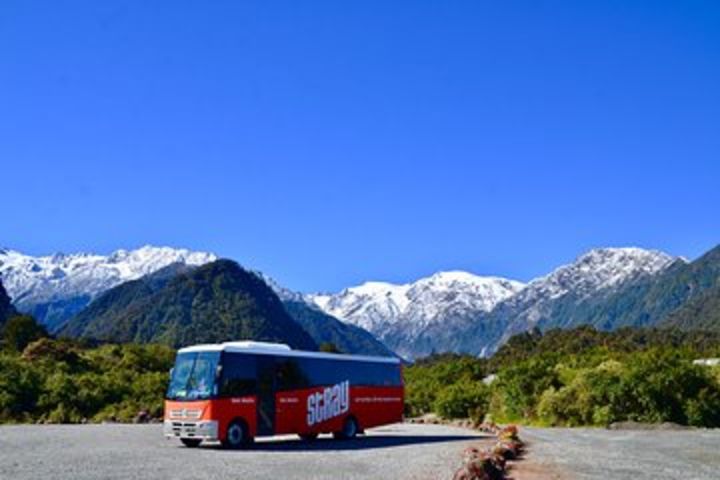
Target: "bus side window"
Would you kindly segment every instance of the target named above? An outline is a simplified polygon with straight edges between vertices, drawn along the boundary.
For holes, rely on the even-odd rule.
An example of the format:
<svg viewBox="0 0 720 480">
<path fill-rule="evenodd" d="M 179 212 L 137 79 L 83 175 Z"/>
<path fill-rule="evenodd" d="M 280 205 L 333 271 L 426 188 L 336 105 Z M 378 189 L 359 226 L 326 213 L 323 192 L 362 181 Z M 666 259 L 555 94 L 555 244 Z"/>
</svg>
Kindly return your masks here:
<svg viewBox="0 0 720 480">
<path fill-rule="evenodd" d="M 357 365 L 355 369 L 356 384 L 371 386 L 397 386 L 401 385 L 400 374 L 400 369 L 395 365 L 382 363 L 366 362 Z"/>
<path fill-rule="evenodd" d="M 276 362 L 276 390 L 281 391 L 309 388 L 310 384 L 307 374 L 302 365 L 298 359 L 277 357 Z"/>
<path fill-rule="evenodd" d="M 223 356 L 223 364 L 221 385 L 220 392 L 220 396 L 235 397 L 253 395 L 257 393 L 256 366 L 255 356 L 228 352 L 225 352 Z"/>
</svg>

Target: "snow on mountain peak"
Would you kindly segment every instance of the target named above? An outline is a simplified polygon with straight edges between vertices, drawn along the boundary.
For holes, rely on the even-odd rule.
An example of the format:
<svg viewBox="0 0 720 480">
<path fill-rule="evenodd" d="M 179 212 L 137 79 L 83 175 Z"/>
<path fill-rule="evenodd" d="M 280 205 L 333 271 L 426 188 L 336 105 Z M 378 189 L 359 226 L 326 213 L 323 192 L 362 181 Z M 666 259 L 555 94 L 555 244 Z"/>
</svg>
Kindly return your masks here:
<svg viewBox="0 0 720 480">
<path fill-rule="evenodd" d="M 549 315 L 556 301 L 560 301 L 579 302 L 597 295 L 606 295 L 630 281 L 660 272 L 679 259 L 661 252 L 636 248 L 599 248 L 581 255 L 573 262 L 560 267 L 549 274 L 525 284 L 504 278 L 479 276 L 463 271 L 443 271 L 409 284 L 399 285 L 382 282 L 367 282 L 332 295 L 309 295 L 308 298 L 324 311 L 338 318 L 365 328 L 387 343 L 389 347 L 409 358 L 438 350 L 471 351 L 482 348 L 493 350 L 510 335 L 533 327 Z M 471 340 L 461 337 L 469 328 L 473 332 Z"/>
<path fill-rule="evenodd" d="M 0 271 L 5 287 L 15 303 L 20 306 L 71 298 L 75 296 L 93 296 L 126 281 L 133 280 L 175 263 L 183 263 L 189 265 L 201 265 L 218 259 L 214 254 L 167 247 L 155 247 L 147 245 L 135 250 L 118 250 L 106 256 L 87 253 L 68 254 L 58 253 L 53 255 L 34 257 L 7 248 L 0 252 Z"/>
<path fill-rule="evenodd" d="M 513 335 L 531 329 L 550 317 L 554 302 L 560 302 L 568 294 L 574 303 L 599 295 L 607 295 L 615 291 L 627 282 L 633 281 L 642 277 L 657 274 L 680 259 L 655 250 L 649 250 L 633 247 L 626 248 L 600 248 L 591 250 L 578 257 L 574 262 L 561 266 L 549 274 L 531 281 L 526 288 L 502 304 L 506 311 L 509 323 L 500 343 L 504 342 Z"/>
<path fill-rule="evenodd" d="M 260 272 L 255 272 L 268 282 L 283 300 L 304 301 L 335 317 L 366 329 L 387 343 L 390 348 L 409 357 L 444 350 L 472 351 L 477 347 L 494 349 L 511 335 L 548 321 L 559 306 L 588 301 L 610 294 L 630 281 L 661 272 L 674 262 L 686 260 L 657 251 L 632 248 L 601 248 L 588 251 L 572 262 L 526 284 L 500 277 L 480 276 L 457 270 L 439 272 L 411 283 L 401 284 L 371 281 L 347 288 L 335 294 L 301 294 L 285 289 Z M 218 258 L 210 253 L 163 247 L 144 246 L 134 250 L 118 250 L 106 256 L 89 253 L 63 254 L 35 257 L 5 248 L 0 249 L 0 275 L 7 291 L 21 311 L 31 311 L 49 326 L 58 326 L 99 294 L 121 283 L 139 278 L 175 263 L 196 266 L 214 261 Z M 468 339 L 468 328 L 476 335 Z"/>
<path fill-rule="evenodd" d="M 479 294 L 483 291 L 493 296 L 506 297 L 525 287 L 525 285 L 521 282 L 500 277 L 490 276 L 480 276 L 464 271 L 445 271 L 436 273 L 429 277 L 418 280 L 414 285 L 425 285 L 432 286 L 437 289 L 442 289 L 469 288 L 476 291 Z"/>
<path fill-rule="evenodd" d="M 483 277 L 460 271 L 440 272 L 412 283 L 399 285 L 385 282 L 367 282 L 357 286 L 348 288 L 334 295 L 323 294 L 309 295 L 308 298 L 327 313 L 372 331 L 379 331 L 385 326 L 401 323 L 407 323 L 409 328 L 417 329 L 442 320 L 443 313 L 472 310 L 489 311 L 499 302 L 514 294 L 525 286 L 522 283 L 497 277 Z"/>
<path fill-rule="evenodd" d="M 572 263 L 560 267 L 548 275 L 534 280 L 528 285 L 530 289 L 540 289 L 553 298 L 572 291 L 580 296 L 616 286 L 632 278 L 642 275 L 650 275 L 662 270 L 679 258 L 654 250 L 647 250 L 635 247 L 623 248 L 600 248 L 591 250 L 580 256 Z"/>
</svg>

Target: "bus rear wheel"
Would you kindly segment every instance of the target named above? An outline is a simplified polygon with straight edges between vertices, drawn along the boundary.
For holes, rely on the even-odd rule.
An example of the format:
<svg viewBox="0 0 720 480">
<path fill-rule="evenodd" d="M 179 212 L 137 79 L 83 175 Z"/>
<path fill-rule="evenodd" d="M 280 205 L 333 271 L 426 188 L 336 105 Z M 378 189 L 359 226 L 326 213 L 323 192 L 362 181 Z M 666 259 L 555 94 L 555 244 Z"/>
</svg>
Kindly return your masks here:
<svg viewBox="0 0 720 480">
<path fill-rule="evenodd" d="M 335 439 L 351 439 L 356 437 L 359 430 L 357 422 L 354 417 L 347 417 L 344 422 L 342 430 L 333 434 Z"/>
<path fill-rule="evenodd" d="M 249 433 L 244 423 L 236 420 L 229 424 L 226 431 L 225 439 L 222 443 L 225 448 L 236 449 L 240 448 L 249 442 Z"/>
<path fill-rule="evenodd" d="M 186 447 L 191 448 L 195 448 L 199 446 L 201 442 L 201 440 L 195 439 L 182 438 L 181 441 Z"/>
<path fill-rule="evenodd" d="M 307 433 L 303 434 L 299 434 L 299 436 L 303 441 L 310 442 L 316 440 L 318 437 L 318 433 Z"/>
</svg>

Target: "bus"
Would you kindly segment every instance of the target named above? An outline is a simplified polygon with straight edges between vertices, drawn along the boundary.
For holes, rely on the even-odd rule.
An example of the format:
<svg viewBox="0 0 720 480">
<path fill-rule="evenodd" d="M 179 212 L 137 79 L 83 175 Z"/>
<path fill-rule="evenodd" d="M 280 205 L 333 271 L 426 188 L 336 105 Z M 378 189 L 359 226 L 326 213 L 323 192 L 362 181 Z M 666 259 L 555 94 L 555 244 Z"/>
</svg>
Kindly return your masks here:
<svg viewBox="0 0 720 480">
<path fill-rule="evenodd" d="M 205 441 L 218 441 L 227 448 L 239 448 L 253 441 L 254 437 L 296 433 L 305 441 L 314 440 L 319 434 L 332 433 L 337 439 L 350 439 L 368 428 L 403 421 L 404 389 L 401 363 L 399 358 L 352 355 L 293 350 L 284 344 L 244 341 L 186 347 L 178 351 L 165 398 L 164 435 L 168 438 L 178 438 L 186 447 L 196 447 Z"/>
</svg>

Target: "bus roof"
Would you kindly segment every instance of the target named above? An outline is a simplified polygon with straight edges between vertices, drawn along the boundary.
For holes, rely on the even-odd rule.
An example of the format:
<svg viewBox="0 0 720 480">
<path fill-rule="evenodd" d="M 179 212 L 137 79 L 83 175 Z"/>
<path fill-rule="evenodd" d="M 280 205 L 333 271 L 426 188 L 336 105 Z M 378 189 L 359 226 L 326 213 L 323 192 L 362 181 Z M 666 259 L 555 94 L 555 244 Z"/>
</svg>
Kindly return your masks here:
<svg viewBox="0 0 720 480">
<path fill-rule="evenodd" d="M 343 354 L 294 350 L 285 344 L 265 342 L 247 341 L 236 341 L 217 344 L 203 344 L 190 346 L 179 349 L 177 353 L 204 352 L 217 352 L 222 351 L 255 354 L 310 358 L 319 358 L 331 360 L 344 360 L 389 363 L 400 363 L 400 359 L 395 357 L 389 357 L 358 355 Z"/>
</svg>

